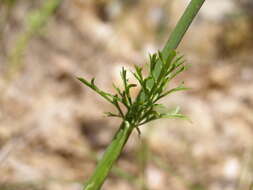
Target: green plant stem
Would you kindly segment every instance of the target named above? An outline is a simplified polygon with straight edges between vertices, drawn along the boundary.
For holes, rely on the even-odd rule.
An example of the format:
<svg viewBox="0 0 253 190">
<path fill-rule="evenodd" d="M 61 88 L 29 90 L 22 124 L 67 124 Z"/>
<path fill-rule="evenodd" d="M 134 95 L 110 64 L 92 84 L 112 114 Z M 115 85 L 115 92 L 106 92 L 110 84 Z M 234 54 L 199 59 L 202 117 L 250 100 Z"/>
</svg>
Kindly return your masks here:
<svg viewBox="0 0 253 190">
<path fill-rule="evenodd" d="M 88 181 L 85 186 L 84 190 L 96 190 L 100 189 L 105 180 L 109 173 L 114 163 L 117 159 L 119 156 L 131 133 L 134 128 L 127 123 L 123 121 L 119 129 L 113 139 L 111 143 L 107 148 L 104 154 L 102 159 L 99 162 L 92 176 Z"/>
<path fill-rule="evenodd" d="M 170 51 L 177 48 L 183 38 L 183 37 L 191 24 L 197 14 L 205 1 L 206 0 L 191 0 L 190 4 L 188 6 L 184 12 L 184 13 L 178 22 L 175 28 L 172 32 L 165 46 L 162 51 L 162 53 L 165 59 Z"/>
<path fill-rule="evenodd" d="M 118 130 L 115 135 L 110 145 L 109 145 L 102 158 L 99 162 L 93 174 L 90 178 L 85 185 L 84 190 L 99 190 L 103 184 L 111 169 L 114 163 L 115 163 L 123 149 L 123 148 L 127 141 L 135 126 L 129 126 L 129 123 L 123 122 Z M 205 0 L 191 0 L 191 1 L 172 33 L 170 37 L 162 51 L 163 58 L 168 58 L 170 51 L 177 48 L 187 30 L 200 9 Z"/>
</svg>

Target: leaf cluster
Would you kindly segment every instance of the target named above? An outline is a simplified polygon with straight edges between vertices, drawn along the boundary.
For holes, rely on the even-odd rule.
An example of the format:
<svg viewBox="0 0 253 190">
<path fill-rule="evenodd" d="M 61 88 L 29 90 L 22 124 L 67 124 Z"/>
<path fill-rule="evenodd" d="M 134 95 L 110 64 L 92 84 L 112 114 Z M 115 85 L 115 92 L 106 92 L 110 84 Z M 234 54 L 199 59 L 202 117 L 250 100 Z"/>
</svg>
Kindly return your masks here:
<svg viewBox="0 0 253 190">
<path fill-rule="evenodd" d="M 185 90 L 187 89 L 182 82 L 179 86 L 167 90 L 168 83 L 179 74 L 184 71 L 186 67 L 184 63 L 183 56 L 178 56 L 176 51 L 172 50 L 168 55 L 166 59 L 163 57 L 161 52 L 156 53 L 149 56 L 149 61 L 148 65 L 149 71 L 148 75 L 145 77 L 143 73 L 143 68 L 135 65 L 135 69 L 132 73 L 136 79 L 141 88 L 139 93 L 137 97 L 133 97 L 130 92 L 131 89 L 137 87 L 137 84 L 130 83 L 127 74 L 127 70 L 123 67 L 121 71 L 121 78 L 123 82 L 123 89 L 118 88 L 114 85 L 116 93 L 112 94 L 106 92 L 102 90 L 95 85 L 95 80 L 94 78 L 89 82 L 83 78 L 78 78 L 82 83 L 86 85 L 92 89 L 105 99 L 116 107 L 117 113 L 106 112 L 107 115 L 113 117 L 120 117 L 124 122 L 128 122 L 130 125 L 134 127 L 140 132 L 138 127 L 148 122 L 162 118 L 179 118 L 186 119 L 186 116 L 182 115 L 178 107 L 174 109 L 170 110 L 163 105 L 158 103 L 158 101 L 166 96 L 175 92 Z M 126 108 L 123 111 L 122 106 Z"/>
</svg>

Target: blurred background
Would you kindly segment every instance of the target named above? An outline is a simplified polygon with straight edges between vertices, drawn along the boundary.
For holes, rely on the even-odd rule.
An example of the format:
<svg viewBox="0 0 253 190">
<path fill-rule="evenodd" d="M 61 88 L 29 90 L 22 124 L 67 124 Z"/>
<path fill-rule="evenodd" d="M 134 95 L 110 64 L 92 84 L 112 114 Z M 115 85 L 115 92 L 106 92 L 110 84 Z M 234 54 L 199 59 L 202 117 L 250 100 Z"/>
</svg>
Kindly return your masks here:
<svg viewBox="0 0 253 190">
<path fill-rule="evenodd" d="M 78 82 L 75 77 L 80 76 L 89 79 L 95 76 L 98 86 L 112 93 L 112 82 L 120 86 L 119 72 L 122 66 L 131 70 L 135 64 L 142 65 L 147 61 L 148 53 L 152 53 L 163 47 L 170 33 L 189 1 L 184 0 L 15 0 L 0 0 L 0 190 L 80 190 L 85 179 L 90 176 L 96 164 L 118 127 L 119 120 L 105 117 L 102 112 L 113 111 L 111 106 L 89 89 Z M 174 81 L 172 85 L 183 81 L 191 90 L 175 93 L 163 101 L 168 107 L 181 106 L 182 112 L 191 118 L 192 122 L 177 120 L 162 120 L 151 123 L 141 128 L 142 133 L 140 137 L 134 132 L 103 189 L 110 190 L 253 190 L 253 184 L 253 0 L 207 0 L 178 49 L 190 65 L 189 69 Z"/>
</svg>

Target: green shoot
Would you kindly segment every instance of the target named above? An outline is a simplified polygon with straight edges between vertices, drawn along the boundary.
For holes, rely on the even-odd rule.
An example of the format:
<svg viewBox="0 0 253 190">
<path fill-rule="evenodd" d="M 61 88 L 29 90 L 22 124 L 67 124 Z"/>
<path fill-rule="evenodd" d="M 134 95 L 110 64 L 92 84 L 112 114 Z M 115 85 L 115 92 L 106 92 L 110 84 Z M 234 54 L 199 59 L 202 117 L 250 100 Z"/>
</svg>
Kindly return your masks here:
<svg viewBox="0 0 253 190">
<path fill-rule="evenodd" d="M 107 112 L 107 115 L 113 117 L 120 117 L 124 122 L 128 122 L 130 125 L 135 127 L 139 132 L 138 127 L 151 121 L 156 120 L 162 118 L 186 118 L 184 115 L 180 114 L 179 109 L 170 110 L 166 112 L 161 112 L 156 108 L 163 106 L 162 104 L 158 104 L 157 102 L 164 97 L 169 94 L 179 91 L 188 89 L 182 83 L 178 87 L 166 90 L 167 85 L 172 79 L 185 70 L 184 62 L 182 56 L 178 57 L 177 56 L 175 51 L 171 51 L 171 54 L 167 60 L 163 59 L 160 52 L 151 56 L 149 65 L 150 67 L 149 75 L 145 77 L 142 72 L 142 68 L 135 66 L 135 72 L 132 73 L 137 80 L 142 90 L 139 95 L 135 100 L 130 94 L 131 88 L 137 87 L 137 84 L 129 83 L 129 79 L 127 77 L 127 72 L 123 67 L 121 73 L 121 77 L 124 85 L 124 89 L 122 90 L 115 86 L 116 93 L 112 94 L 105 92 L 95 85 L 95 79 L 93 79 L 89 82 L 82 78 L 78 78 L 81 82 L 89 87 L 101 96 L 110 103 L 114 105 L 117 111 L 116 113 Z M 159 76 L 155 76 L 154 69 L 153 69 L 159 61 L 163 64 Z M 122 107 L 123 105 L 126 111 L 124 114 Z"/>
<path fill-rule="evenodd" d="M 122 119 L 122 122 L 111 143 L 106 150 L 102 158 L 99 162 L 93 174 L 85 185 L 84 190 L 99 190 L 103 184 L 113 165 L 120 155 L 129 137 L 135 128 L 140 135 L 140 126 L 152 121 L 163 118 L 174 118 L 187 119 L 187 117 L 180 113 L 180 108 L 170 109 L 159 103 L 161 99 L 170 94 L 187 89 L 183 83 L 174 88 L 167 89 L 167 87 L 172 80 L 186 69 L 183 57 L 179 55 L 175 50 L 181 41 L 183 37 L 205 0 L 191 0 L 191 1 L 166 44 L 162 52 L 158 52 L 150 56 L 148 64 L 149 71 L 147 76 L 144 76 L 142 67 L 135 66 L 135 70 L 132 73 L 138 84 L 129 83 L 128 73 L 123 67 L 121 73 L 121 77 L 123 84 L 123 89 L 114 86 L 116 93 L 112 94 L 105 92 L 95 85 L 95 79 L 92 79 L 90 82 L 83 78 L 78 78 L 81 82 L 93 90 L 103 98 L 113 105 L 116 109 L 115 113 L 108 112 L 107 115 L 111 117 L 118 117 Z M 136 98 L 131 95 L 130 90 L 140 85 L 140 92 Z"/>
</svg>

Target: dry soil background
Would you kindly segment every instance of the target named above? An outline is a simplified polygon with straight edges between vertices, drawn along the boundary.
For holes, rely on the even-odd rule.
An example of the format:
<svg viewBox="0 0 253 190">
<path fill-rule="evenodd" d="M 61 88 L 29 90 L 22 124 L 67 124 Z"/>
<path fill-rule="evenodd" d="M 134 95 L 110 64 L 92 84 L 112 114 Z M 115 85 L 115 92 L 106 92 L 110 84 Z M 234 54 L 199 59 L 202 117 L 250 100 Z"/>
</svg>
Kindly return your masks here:
<svg viewBox="0 0 253 190">
<path fill-rule="evenodd" d="M 174 25 L 184 9 L 188 1 L 142 0 L 135 1 L 112 0 L 108 1 L 76 0 L 63 0 L 59 7 L 39 33 L 31 38 L 16 72 L 9 78 L 6 73 L 13 65 L 8 63 L 8 56 L 14 47 L 19 34 L 25 31 L 27 14 L 40 7 L 43 1 L 32 1 L 18 0 L 7 14 L 6 5 L 0 1 L 1 30 L 0 35 L 0 184 L 0 190 L 80 190 L 83 182 L 91 174 L 99 157 L 111 139 L 120 121 L 104 117 L 102 113 L 113 109 L 87 88 L 83 86 L 76 80 L 75 75 L 89 78 L 96 77 L 97 84 L 105 90 L 112 91 L 111 82 L 119 84 L 119 71 L 122 66 L 132 69 L 134 64 L 144 64 L 147 60 L 148 52 L 153 52 L 162 47 Z M 169 97 L 163 102 L 170 107 L 180 105 L 183 112 L 191 118 L 192 122 L 176 120 L 164 120 L 152 123 L 141 128 L 142 132 L 141 138 L 135 133 L 131 138 L 118 163 L 103 188 L 107 190 L 133 190 L 137 189 L 164 190 L 249 190 L 253 183 L 253 33 L 252 1 L 208 0 L 185 38 L 179 49 L 191 67 L 175 81 L 174 85 L 183 80 L 192 89 L 186 92 L 180 92 Z"/>
</svg>

